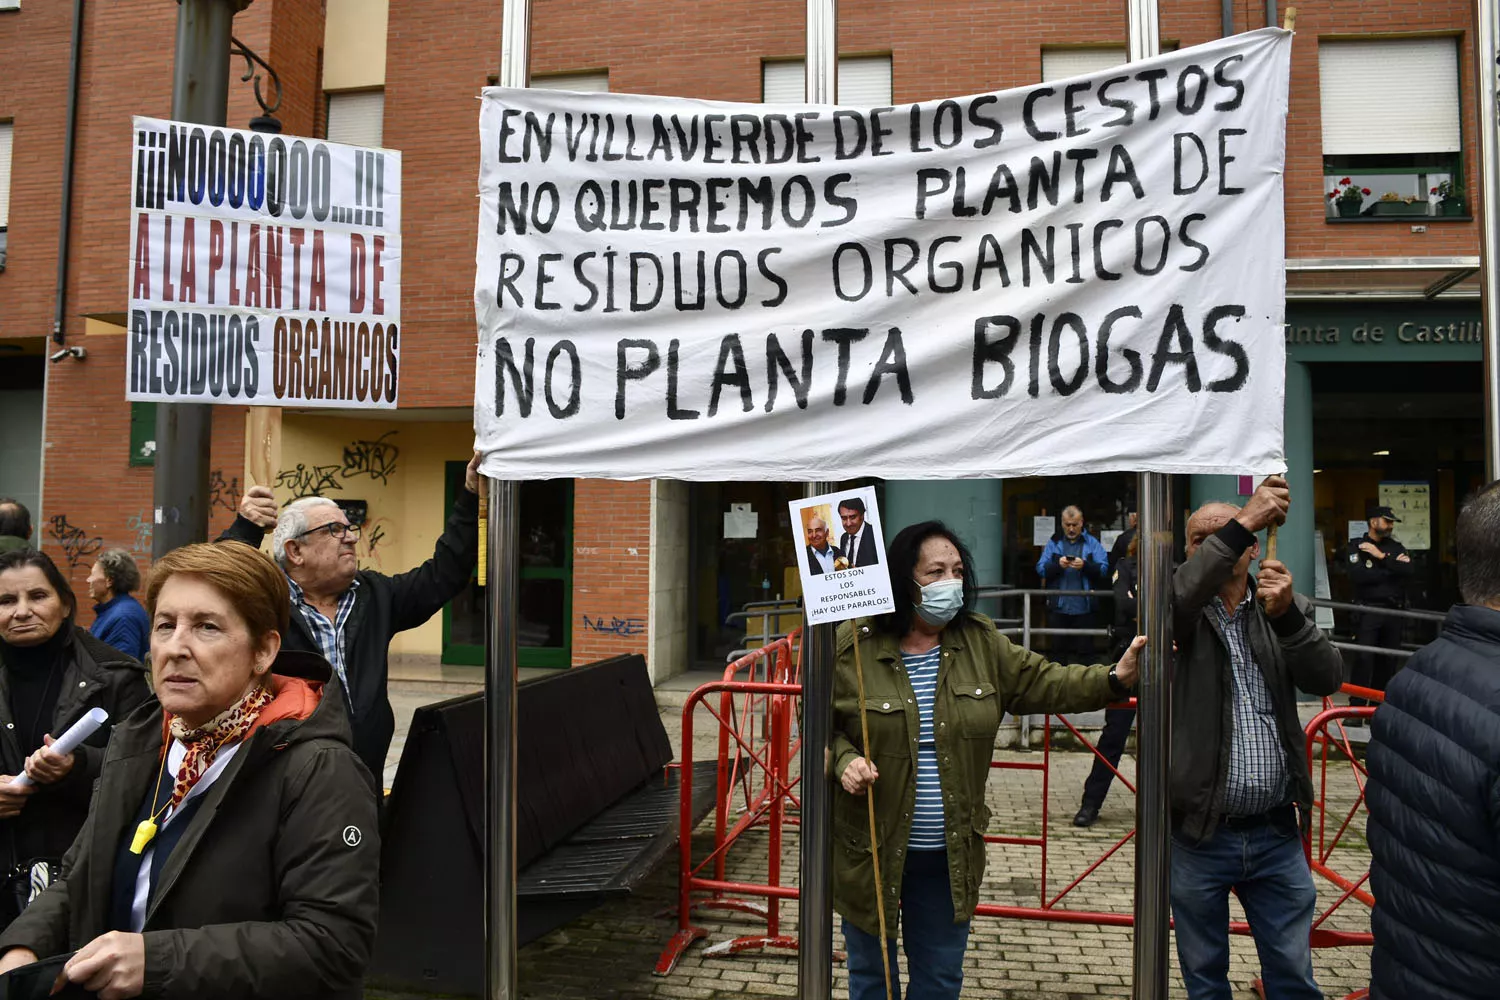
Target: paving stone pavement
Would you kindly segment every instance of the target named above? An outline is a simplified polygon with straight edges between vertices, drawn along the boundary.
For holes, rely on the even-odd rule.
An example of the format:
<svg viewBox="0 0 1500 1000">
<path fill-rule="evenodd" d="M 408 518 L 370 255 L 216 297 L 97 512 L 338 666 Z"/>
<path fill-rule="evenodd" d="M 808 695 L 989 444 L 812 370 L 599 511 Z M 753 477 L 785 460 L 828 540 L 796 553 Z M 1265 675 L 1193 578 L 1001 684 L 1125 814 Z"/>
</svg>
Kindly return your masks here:
<svg viewBox="0 0 1500 1000">
<path fill-rule="evenodd" d="M 706 946 L 765 931 L 763 923 L 742 915 L 700 910 L 694 921 L 708 931 L 708 938 L 691 946 L 671 976 L 656 977 L 651 970 L 674 931 L 677 875 L 674 855 L 631 897 L 606 905 L 519 950 L 520 997 L 535 1000 L 586 998 L 738 998 L 798 996 L 796 958 L 791 953 L 747 953 L 726 957 L 707 957 Z M 964 997 L 1018 1000 L 1131 996 L 1131 929 L 977 917 L 966 956 Z M 1094 828 L 1078 831 L 1070 823 L 1091 756 L 1059 751 L 1052 756 L 1048 893 L 1054 895 L 1133 825 L 1133 797 L 1116 782 Z M 1033 771 L 993 770 L 986 797 L 994 815 L 990 832 L 1034 836 L 1041 832 L 1041 773 Z M 1039 849 L 992 844 L 982 897 L 987 902 L 1035 907 L 1042 893 Z M 1133 853 L 1129 843 L 1065 898 L 1068 908 L 1122 912 L 1131 910 Z M 1328 997 L 1342 997 L 1368 983 L 1368 948 L 1339 948 L 1314 951 L 1317 980 Z M 750 833 L 729 855 L 729 878 L 756 882 L 765 876 L 767 843 L 764 832 Z M 1249 985 L 1259 969 L 1251 939 L 1233 936 L 1230 980 L 1237 998 L 1255 997 Z M 1355 834 L 1331 859 L 1335 868 L 1357 879 L 1369 867 L 1361 816 L 1354 824 Z M 1358 788 L 1346 769 L 1330 770 L 1329 793 L 1333 829 L 1351 806 Z M 1368 909 L 1351 900 L 1328 921 L 1329 926 L 1350 930 L 1368 930 Z M 712 719 L 701 709 L 695 716 L 694 756 L 700 760 L 715 751 Z M 797 879 L 797 838 L 790 828 L 781 867 L 789 884 Z M 681 730 L 681 711 L 667 708 L 661 715 L 676 749 Z M 711 822 L 694 834 L 695 857 L 704 857 L 712 847 Z M 1037 762 L 1041 753 L 998 749 L 996 761 Z M 1331 905 L 1343 893 L 1319 878 L 1319 912 Z M 368 1000 L 417 1000 L 430 995 L 369 990 Z M 834 963 L 834 997 L 847 996 L 847 976 L 841 963 Z M 782 908 L 782 928 L 795 935 L 796 905 L 788 902 Z M 1173 956 L 1171 997 L 1184 998 Z M 1133 776 L 1134 760 L 1127 755 L 1120 770 Z M 1244 919 L 1237 903 L 1232 904 L 1234 919 Z M 837 928 L 834 948 L 843 948 Z"/>
</svg>

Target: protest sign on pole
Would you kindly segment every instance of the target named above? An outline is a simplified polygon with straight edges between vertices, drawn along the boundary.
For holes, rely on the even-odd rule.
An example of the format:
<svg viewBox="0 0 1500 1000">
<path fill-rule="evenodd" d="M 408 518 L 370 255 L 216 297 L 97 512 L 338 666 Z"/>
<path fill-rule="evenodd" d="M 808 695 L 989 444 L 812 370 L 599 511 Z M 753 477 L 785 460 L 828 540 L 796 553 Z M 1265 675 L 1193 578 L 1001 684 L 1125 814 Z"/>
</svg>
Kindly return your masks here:
<svg viewBox="0 0 1500 1000">
<path fill-rule="evenodd" d="M 803 591 L 803 607 L 808 624 L 835 622 L 890 612 L 895 609 L 890 574 L 886 570 L 882 527 L 874 487 L 866 487 L 793 500 L 788 503 L 794 551 L 802 553 L 797 560 Z"/>
<path fill-rule="evenodd" d="M 400 389 L 401 153 L 309 139 L 138 117 L 133 119 L 132 229 L 127 364 L 127 400 L 355 408 L 395 408 Z"/>
<path fill-rule="evenodd" d="M 522 479 L 564 477 L 833 480 L 861 475 L 916 479 L 1078 474 L 1117 470 L 1175 473 L 1266 473 L 1283 468 L 1284 290 L 1283 162 L 1290 33 L 1268 28 L 1086 76 L 1010 91 L 875 109 L 721 103 L 640 96 L 488 88 L 484 94 L 476 303 L 479 332 L 475 422 L 486 475 Z"/>
</svg>

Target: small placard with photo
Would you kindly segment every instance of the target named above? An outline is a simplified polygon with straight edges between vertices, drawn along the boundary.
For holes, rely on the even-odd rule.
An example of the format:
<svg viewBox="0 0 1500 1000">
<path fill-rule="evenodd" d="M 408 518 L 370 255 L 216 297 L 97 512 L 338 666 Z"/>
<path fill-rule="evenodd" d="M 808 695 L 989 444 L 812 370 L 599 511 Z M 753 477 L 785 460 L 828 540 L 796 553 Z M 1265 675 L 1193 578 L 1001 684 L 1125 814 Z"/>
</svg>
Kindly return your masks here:
<svg viewBox="0 0 1500 1000">
<path fill-rule="evenodd" d="M 864 487 L 789 502 L 789 507 L 803 589 L 806 620 L 811 624 L 834 622 L 894 611 L 894 605 L 874 487 Z"/>
</svg>

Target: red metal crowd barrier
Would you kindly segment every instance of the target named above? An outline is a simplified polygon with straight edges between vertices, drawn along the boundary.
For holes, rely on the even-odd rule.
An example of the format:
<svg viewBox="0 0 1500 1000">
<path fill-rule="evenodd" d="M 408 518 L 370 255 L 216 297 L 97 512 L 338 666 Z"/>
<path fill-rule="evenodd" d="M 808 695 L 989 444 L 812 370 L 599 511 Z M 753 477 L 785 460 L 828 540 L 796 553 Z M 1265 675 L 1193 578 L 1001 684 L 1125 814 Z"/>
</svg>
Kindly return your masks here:
<svg viewBox="0 0 1500 1000">
<path fill-rule="evenodd" d="M 669 975 L 688 947 L 708 933 L 693 923 L 694 912 L 720 909 L 766 920 L 765 933 L 738 937 L 709 947 L 709 954 L 728 954 L 770 948 L 797 949 L 797 938 L 781 931 L 781 900 L 797 897 L 796 887 L 782 885 L 781 860 L 786 825 L 796 825 L 800 803 L 795 790 L 801 779 L 790 776 L 801 742 L 795 726 L 795 704 L 800 694 L 800 629 L 729 664 L 722 680 L 700 686 L 689 697 L 682 710 L 680 869 L 679 873 L 678 930 L 659 956 L 655 973 Z M 718 722 L 718 762 L 713 851 L 695 864 L 692 854 L 692 767 L 695 711 L 701 706 Z M 726 876 L 727 853 L 748 830 L 762 827 L 767 831 L 766 883 L 731 882 Z M 741 815 L 730 825 L 730 810 L 738 802 Z M 719 694 L 717 710 L 707 699 Z M 712 878 L 702 874 L 712 866 Z"/>
<path fill-rule="evenodd" d="M 669 975 L 688 947 L 708 932 L 692 922 L 695 911 L 717 909 L 752 915 L 766 921 L 766 933 L 740 937 L 711 946 L 709 954 L 729 954 L 767 948 L 796 949 L 796 938 L 780 928 L 780 900 L 797 898 L 798 890 L 781 882 L 781 857 L 786 823 L 796 823 L 798 777 L 790 777 L 800 741 L 793 738 L 794 703 L 801 695 L 793 634 L 730 665 L 724 679 L 697 688 L 683 708 L 683 772 L 678 915 L 679 929 L 663 951 L 655 970 L 658 975 Z M 1342 893 L 1315 919 L 1310 933 L 1313 948 L 1371 944 L 1370 932 L 1334 929 L 1328 922 L 1350 899 L 1369 907 L 1374 901 L 1366 886 L 1370 874 L 1338 871 L 1334 855 L 1364 808 L 1366 772 L 1345 729 L 1344 720 L 1372 716 L 1375 707 L 1336 706 L 1325 697 L 1322 710 L 1306 727 L 1307 752 L 1315 787 L 1311 836 L 1303 843 L 1311 870 Z M 992 761 L 993 769 L 1035 771 L 1041 774 L 1041 834 L 1034 836 L 988 834 L 986 842 L 1039 848 L 1039 898 L 1037 906 L 979 905 L 976 916 L 1115 926 L 1132 926 L 1132 913 L 1065 908 L 1061 903 L 1136 835 L 1133 829 L 1116 840 L 1049 897 L 1050 781 L 1053 717 L 1046 717 L 1041 761 Z M 690 775 L 695 709 L 702 704 L 719 723 L 719 776 L 713 849 L 707 857 L 693 860 Z M 726 879 L 727 853 L 747 830 L 759 827 L 766 829 L 767 877 L 763 884 Z M 1354 802 L 1333 821 L 1329 817 L 1329 768 L 1348 765 L 1358 790 Z M 1056 719 L 1101 761 L 1104 757 L 1067 717 Z M 1379 702 L 1381 692 L 1344 685 L 1344 693 Z M 1134 783 L 1109 764 L 1120 784 L 1133 795 Z M 737 799 L 742 815 L 730 826 L 728 812 Z M 1247 923 L 1233 922 L 1231 933 L 1250 934 Z M 718 711 L 707 700 L 714 694 L 720 695 Z M 1345 1000 L 1358 1000 L 1366 991 L 1358 990 Z M 1115 707 L 1134 707 L 1134 699 Z"/>
</svg>

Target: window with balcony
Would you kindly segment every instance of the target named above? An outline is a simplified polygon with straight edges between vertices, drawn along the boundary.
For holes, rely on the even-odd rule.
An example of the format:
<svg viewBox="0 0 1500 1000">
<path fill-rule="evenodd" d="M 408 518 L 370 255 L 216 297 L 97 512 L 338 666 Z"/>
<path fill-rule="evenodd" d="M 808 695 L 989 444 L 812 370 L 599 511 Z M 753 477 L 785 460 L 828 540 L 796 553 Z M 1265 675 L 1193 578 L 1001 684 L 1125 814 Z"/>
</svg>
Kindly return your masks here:
<svg viewBox="0 0 1500 1000">
<path fill-rule="evenodd" d="M 838 103 L 851 106 L 868 107 L 890 106 L 892 102 L 892 61 L 889 55 L 882 56 L 842 57 L 838 60 Z M 763 103 L 805 103 L 805 60 L 792 60 L 763 62 Z"/>
<path fill-rule="evenodd" d="M 1397 219 L 1411 216 L 1468 217 L 1469 203 L 1462 168 L 1461 113 L 1457 38 L 1440 38 L 1321 41 L 1319 48 L 1325 214 L 1331 220 Z"/>
</svg>

